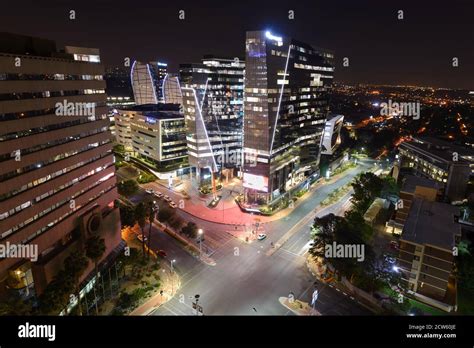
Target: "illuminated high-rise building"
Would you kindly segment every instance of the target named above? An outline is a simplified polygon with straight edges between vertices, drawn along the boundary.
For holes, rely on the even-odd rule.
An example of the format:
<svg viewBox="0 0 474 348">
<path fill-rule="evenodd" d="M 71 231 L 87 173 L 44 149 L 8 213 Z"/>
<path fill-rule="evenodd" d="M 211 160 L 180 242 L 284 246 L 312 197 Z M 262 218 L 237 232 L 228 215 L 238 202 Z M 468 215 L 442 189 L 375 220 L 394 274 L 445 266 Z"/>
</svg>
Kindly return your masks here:
<svg viewBox="0 0 474 348">
<path fill-rule="evenodd" d="M 178 76 L 173 74 L 166 74 L 164 78 L 162 90 L 163 100 L 164 104 L 175 104 L 182 105 L 182 93 L 180 84 Z"/>
<path fill-rule="evenodd" d="M 143 63 L 136 60 L 132 65 L 131 72 L 131 81 L 135 102 L 137 105 L 146 104 L 155 104 L 164 102 L 163 91 L 163 82 L 167 72 L 167 64 L 158 62 Z"/>
<path fill-rule="evenodd" d="M 180 69 L 180 77 L 183 96 L 183 107 L 188 129 L 187 143 L 190 166 L 194 167 L 201 182 L 210 179 L 210 173 L 222 173 L 229 177 L 233 176 L 234 172 L 241 168 L 242 129 L 244 74 L 245 65 L 242 59 L 219 58 L 212 56 L 205 56 L 200 64 L 181 64 Z"/>
<path fill-rule="evenodd" d="M 322 149 L 320 154 L 332 155 L 337 149 L 341 142 L 341 138 L 340 133 L 343 125 L 344 119 L 344 115 L 336 115 L 327 120 L 325 125 L 322 143 L 321 144 Z"/>
<path fill-rule="evenodd" d="M 0 245 L 37 247 L 37 254 L 34 258 L 12 256 L 0 259 L 0 297 L 9 290 L 23 296 L 40 295 L 63 267 L 65 258 L 75 251 L 84 251 L 85 242 L 92 236 L 98 236 L 105 241 L 105 251 L 98 261 L 99 269 L 110 264 L 123 246 L 121 238 L 119 213 L 114 203 L 118 196 L 117 192 L 114 161 L 106 102 L 104 71 L 98 49 L 65 46 L 65 51 L 58 51 L 53 41 L 11 34 L 0 34 L 0 93 L 3 97 L 0 101 Z M 91 284 L 95 281 L 94 262 L 90 262 L 80 279 L 81 297 L 91 290 Z"/>
<path fill-rule="evenodd" d="M 243 184 L 245 188 L 245 203 L 250 204 L 275 204 L 291 191 L 303 185 L 307 185 L 309 181 L 319 175 L 320 143 L 329 110 L 328 99 L 334 72 L 333 53 L 287 37 L 278 36 L 266 31 L 251 31 L 246 34 L 246 56 L 244 114 L 244 138 L 243 142 L 244 162 Z"/>
</svg>

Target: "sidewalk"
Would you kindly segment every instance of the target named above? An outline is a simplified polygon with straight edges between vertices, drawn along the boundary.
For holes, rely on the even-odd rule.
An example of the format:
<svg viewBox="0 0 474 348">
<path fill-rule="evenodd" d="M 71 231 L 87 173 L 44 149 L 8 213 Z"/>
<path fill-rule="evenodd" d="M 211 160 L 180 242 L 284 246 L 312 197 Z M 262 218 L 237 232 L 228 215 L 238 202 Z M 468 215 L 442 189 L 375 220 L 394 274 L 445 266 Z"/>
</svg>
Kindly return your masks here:
<svg viewBox="0 0 474 348">
<path fill-rule="evenodd" d="M 215 223 L 237 226 L 251 225 L 256 222 L 265 223 L 278 220 L 286 217 L 299 205 L 314 194 L 321 187 L 325 185 L 334 183 L 352 171 L 358 169 L 356 167 L 344 172 L 336 175 L 329 180 L 321 179 L 310 187 L 309 191 L 297 200 L 292 208 L 287 208 L 280 211 L 271 216 L 267 216 L 243 212 L 234 200 L 228 188 L 224 187 L 218 194 L 223 196 L 217 207 L 213 209 L 207 207 L 207 201 L 212 200 L 212 195 L 208 195 L 205 199 L 194 192 L 189 193 L 190 198 L 184 200 L 185 207 L 184 211 L 200 219 Z M 179 192 L 181 190 L 171 190 L 176 194 L 184 198 L 183 194 Z M 167 188 L 162 182 L 158 184 Z M 179 185 L 181 189 L 187 185 Z M 237 189 L 232 191 L 238 193 Z M 231 201 L 228 196 L 232 197 Z"/>
<path fill-rule="evenodd" d="M 353 292 L 343 284 L 335 278 L 334 273 L 325 265 L 318 263 L 313 260 L 311 256 L 308 256 L 306 262 L 309 272 L 314 276 L 320 281 L 328 286 L 333 288 L 337 291 L 348 297 L 352 300 L 358 303 L 374 313 L 380 312 L 380 307 L 374 306 L 374 304 L 368 301 L 362 297 Z M 322 277 L 327 273 L 328 277 Z"/>
<path fill-rule="evenodd" d="M 287 308 L 295 314 L 297 315 L 310 316 L 321 316 L 322 314 L 318 311 L 310 306 L 309 303 L 298 300 L 291 300 L 287 297 L 281 297 L 280 296 L 279 301 L 283 306 Z"/>
<path fill-rule="evenodd" d="M 162 285 L 159 291 L 148 300 L 139 306 L 128 315 L 133 316 L 140 316 L 149 314 L 163 304 L 167 302 L 172 298 L 173 298 L 181 286 L 181 282 L 180 278 L 175 271 L 171 275 L 171 271 L 168 265 L 164 265 L 163 270 L 163 274 L 161 277 Z M 163 295 L 160 294 L 160 291 L 163 291 Z"/>
<path fill-rule="evenodd" d="M 159 280 L 160 286 L 151 292 L 151 297 L 147 298 L 136 308 L 126 315 L 146 315 L 164 303 L 170 300 L 177 292 L 181 285 L 181 281 L 179 275 L 174 271 L 172 274 L 170 266 L 167 262 L 160 262 L 157 270 L 152 265 L 157 262 L 157 256 L 153 251 L 149 250 L 150 258 L 145 266 L 140 267 L 146 270 L 142 277 L 138 279 L 128 276 L 126 280 L 120 284 L 119 293 L 124 292 L 129 293 L 138 288 L 143 288 L 143 281 L 148 282 L 148 285 L 155 283 L 157 279 L 156 276 L 159 276 Z M 122 238 L 126 241 L 128 246 L 134 249 L 138 250 L 140 259 L 141 255 L 142 244 L 137 241 L 136 236 L 140 231 L 138 225 L 126 228 L 122 232 Z M 107 301 L 102 310 L 102 315 L 110 315 L 114 308 L 116 303 L 117 298 Z M 133 271 L 134 264 L 128 265 L 129 272 Z M 150 272 L 149 275 L 145 272 Z M 163 290 L 163 295 L 160 294 Z"/>
</svg>

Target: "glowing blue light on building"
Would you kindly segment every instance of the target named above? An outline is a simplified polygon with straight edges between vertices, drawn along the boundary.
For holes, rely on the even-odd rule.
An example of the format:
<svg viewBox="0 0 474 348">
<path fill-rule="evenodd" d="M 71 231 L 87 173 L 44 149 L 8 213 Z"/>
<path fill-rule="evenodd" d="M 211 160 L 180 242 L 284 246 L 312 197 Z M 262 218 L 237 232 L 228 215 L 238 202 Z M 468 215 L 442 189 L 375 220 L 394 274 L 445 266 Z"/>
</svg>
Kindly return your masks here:
<svg viewBox="0 0 474 348">
<path fill-rule="evenodd" d="M 266 31 L 266 33 L 265 34 L 268 39 L 277 41 L 281 41 L 283 40 L 282 37 L 280 37 L 273 35 L 270 31 Z"/>
</svg>

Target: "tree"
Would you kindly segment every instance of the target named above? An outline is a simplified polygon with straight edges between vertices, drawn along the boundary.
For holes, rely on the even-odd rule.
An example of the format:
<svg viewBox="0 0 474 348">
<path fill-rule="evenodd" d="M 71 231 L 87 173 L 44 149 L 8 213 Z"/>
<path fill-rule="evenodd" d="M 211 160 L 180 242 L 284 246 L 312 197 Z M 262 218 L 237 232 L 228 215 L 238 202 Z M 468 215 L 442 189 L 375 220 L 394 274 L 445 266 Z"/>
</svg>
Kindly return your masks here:
<svg viewBox="0 0 474 348">
<path fill-rule="evenodd" d="M 343 240 L 348 240 L 348 242 L 361 243 L 361 242 L 366 243 L 370 241 L 373 235 L 373 228 L 364 221 L 363 215 L 358 211 L 354 210 L 350 210 L 345 212 L 344 217 L 338 230 L 340 239 Z"/>
<path fill-rule="evenodd" d="M 468 240 L 464 240 L 459 243 L 458 247 L 459 253 L 457 259 L 456 266 L 460 287 L 474 291 L 474 259 L 471 254 L 474 254 L 474 245 Z"/>
<path fill-rule="evenodd" d="M 150 250 L 151 237 L 152 225 L 155 219 L 154 203 L 153 202 L 149 202 L 149 206 L 148 207 L 149 211 L 148 216 L 149 225 L 148 242 L 148 250 Z M 148 252 L 148 260 L 150 257 L 150 252 Z"/>
<path fill-rule="evenodd" d="M 382 178 L 383 184 L 383 188 L 381 194 L 385 197 L 389 195 L 397 195 L 398 197 L 400 189 L 397 183 L 396 179 L 390 176 L 386 176 Z"/>
<path fill-rule="evenodd" d="M 64 261 L 64 269 L 66 274 L 70 275 L 74 282 L 74 287 L 75 293 L 77 297 L 78 305 L 79 315 L 82 315 L 82 308 L 80 296 L 80 284 L 79 282 L 80 278 L 85 271 L 88 265 L 88 261 L 86 257 L 83 252 L 79 251 L 73 251 Z"/>
<path fill-rule="evenodd" d="M 165 207 L 159 210 L 158 217 L 159 221 L 160 221 L 166 224 L 171 218 L 174 214 L 174 210 L 170 210 L 172 209 Z"/>
<path fill-rule="evenodd" d="M 374 199 L 378 196 L 380 196 L 380 194 L 384 185 L 383 180 L 371 172 L 367 172 L 363 173 L 353 181 L 351 185 L 352 185 L 354 192 L 352 195 L 352 201 L 356 210 L 363 214 L 367 210 Z"/>
<path fill-rule="evenodd" d="M 198 227 L 197 226 L 194 222 L 188 222 L 188 224 L 183 227 L 181 231 L 182 233 L 191 238 L 196 238 L 197 236 Z"/>
<path fill-rule="evenodd" d="M 140 227 L 142 234 L 142 246 L 143 258 L 145 258 L 145 237 L 144 230 L 146 222 L 147 216 L 147 209 L 146 205 L 142 202 L 140 202 L 135 208 L 135 219 Z"/>
<path fill-rule="evenodd" d="M 25 316 L 32 315 L 33 311 L 31 301 L 29 300 L 25 300 L 19 296 L 17 292 L 9 292 L 4 300 L 5 301 L 0 302 L 0 316 Z"/>
<path fill-rule="evenodd" d="M 172 228 L 178 231 L 181 227 L 182 223 L 182 219 L 179 216 L 175 215 L 169 219 L 169 223 Z"/>
<path fill-rule="evenodd" d="M 98 264 L 99 260 L 103 255 L 106 249 L 105 240 L 97 236 L 93 236 L 86 241 L 85 249 L 86 255 L 90 260 L 94 262 L 94 265 L 96 277 L 96 285 L 99 277 Z M 103 280 L 101 277 L 102 283 L 102 290 L 103 296 L 105 292 L 104 287 Z M 96 314 L 99 315 L 97 301 L 96 303 Z"/>
<path fill-rule="evenodd" d="M 119 194 L 126 196 L 128 196 L 132 195 L 137 192 L 139 188 L 138 183 L 134 180 L 130 179 L 119 183 L 117 186 Z"/>
<path fill-rule="evenodd" d="M 137 179 L 138 183 L 143 184 L 151 182 L 153 182 L 157 179 L 156 178 L 153 174 L 142 171 Z"/>
<path fill-rule="evenodd" d="M 125 148 L 124 145 L 119 144 L 115 144 L 117 145 L 114 145 L 113 150 L 116 153 L 121 153 L 125 152 Z"/>
<path fill-rule="evenodd" d="M 327 261 L 342 275 L 350 279 L 351 283 L 356 283 L 365 289 L 371 291 L 377 287 L 379 283 L 375 276 L 375 255 L 370 245 L 365 241 L 371 238 L 371 227 L 367 225 L 360 214 L 355 211 L 350 211 L 344 217 L 336 216 L 333 214 L 329 214 L 320 218 L 316 218 L 313 227 L 313 246 L 309 249 L 309 253 L 316 259 L 321 258 Z M 364 260 L 361 261 L 354 257 L 327 257 L 325 252 L 327 245 L 332 245 L 334 241 L 338 245 L 345 245 L 347 244 L 364 246 Z"/>
<path fill-rule="evenodd" d="M 129 255 L 122 254 L 118 257 L 118 261 L 117 263 L 122 265 L 123 267 L 123 275 L 124 277 L 128 274 L 126 274 L 126 270 L 129 266 L 133 269 L 134 265 L 138 264 L 140 256 L 140 253 L 138 249 L 133 247 L 129 249 Z"/>
<path fill-rule="evenodd" d="M 134 209 L 131 207 L 127 205 L 121 205 L 119 211 L 120 209 L 120 215 L 121 223 L 122 227 L 129 226 L 134 226 L 136 222 L 135 218 Z"/>
<path fill-rule="evenodd" d="M 64 270 L 60 270 L 46 288 L 39 298 L 39 313 L 46 315 L 57 315 L 69 302 L 71 293 L 75 290 L 74 287 L 74 281 L 71 275 L 66 273 Z"/>
<path fill-rule="evenodd" d="M 325 246 L 333 243 L 335 239 L 335 231 L 337 223 L 338 217 L 333 214 L 329 214 L 319 218 L 315 218 L 312 230 L 313 246 L 309 250 L 310 256 L 311 254 L 316 261 L 319 258 L 325 258 Z"/>
</svg>

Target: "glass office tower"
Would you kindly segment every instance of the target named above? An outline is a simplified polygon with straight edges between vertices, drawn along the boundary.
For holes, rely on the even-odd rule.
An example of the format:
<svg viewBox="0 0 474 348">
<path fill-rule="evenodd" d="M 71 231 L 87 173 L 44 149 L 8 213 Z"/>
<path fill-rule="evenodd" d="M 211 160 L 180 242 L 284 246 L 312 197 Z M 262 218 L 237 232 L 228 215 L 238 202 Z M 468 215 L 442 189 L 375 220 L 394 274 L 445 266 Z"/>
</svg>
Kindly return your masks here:
<svg viewBox="0 0 474 348">
<path fill-rule="evenodd" d="M 328 98 L 334 72 L 333 53 L 290 38 L 277 36 L 267 31 L 251 31 L 246 34 L 246 57 L 243 141 L 244 163 L 243 183 L 245 190 L 245 203 L 249 205 L 275 204 L 294 190 L 318 177 L 321 139 L 327 117 L 329 113 Z"/>
<path fill-rule="evenodd" d="M 234 172 L 241 169 L 242 128 L 243 108 L 244 71 L 245 65 L 242 59 L 219 58 L 211 56 L 205 56 L 201 63 L 195 64 L 181 64 L 180 69 L 180 77 L 183 94 L 183 104 L 188 130 L 188 150 L 190 166 L 195 167 L 201 183 L 210 180 L 210 172 L 220 173 L 229 178 L 233 176 Z"/>
<path fill-rule="evenodd" d="M 182 105 L 182 94 L 178 76 L 173 74 L 166 74 L 163 80 L 162 94 L 163 96 L 163 102 L 167 104 L 177 104 Z"/>
<path fill-rule="evenodd" d="M 131 81 L 135 102 L 137 105 L 148 104 L 155 104 L 164 102 L 163 89 L 163 82 L 167 72 L 167 64 L 158 62 L 143 63 L 135 60 L 131 69 Z"/>
</svg>

